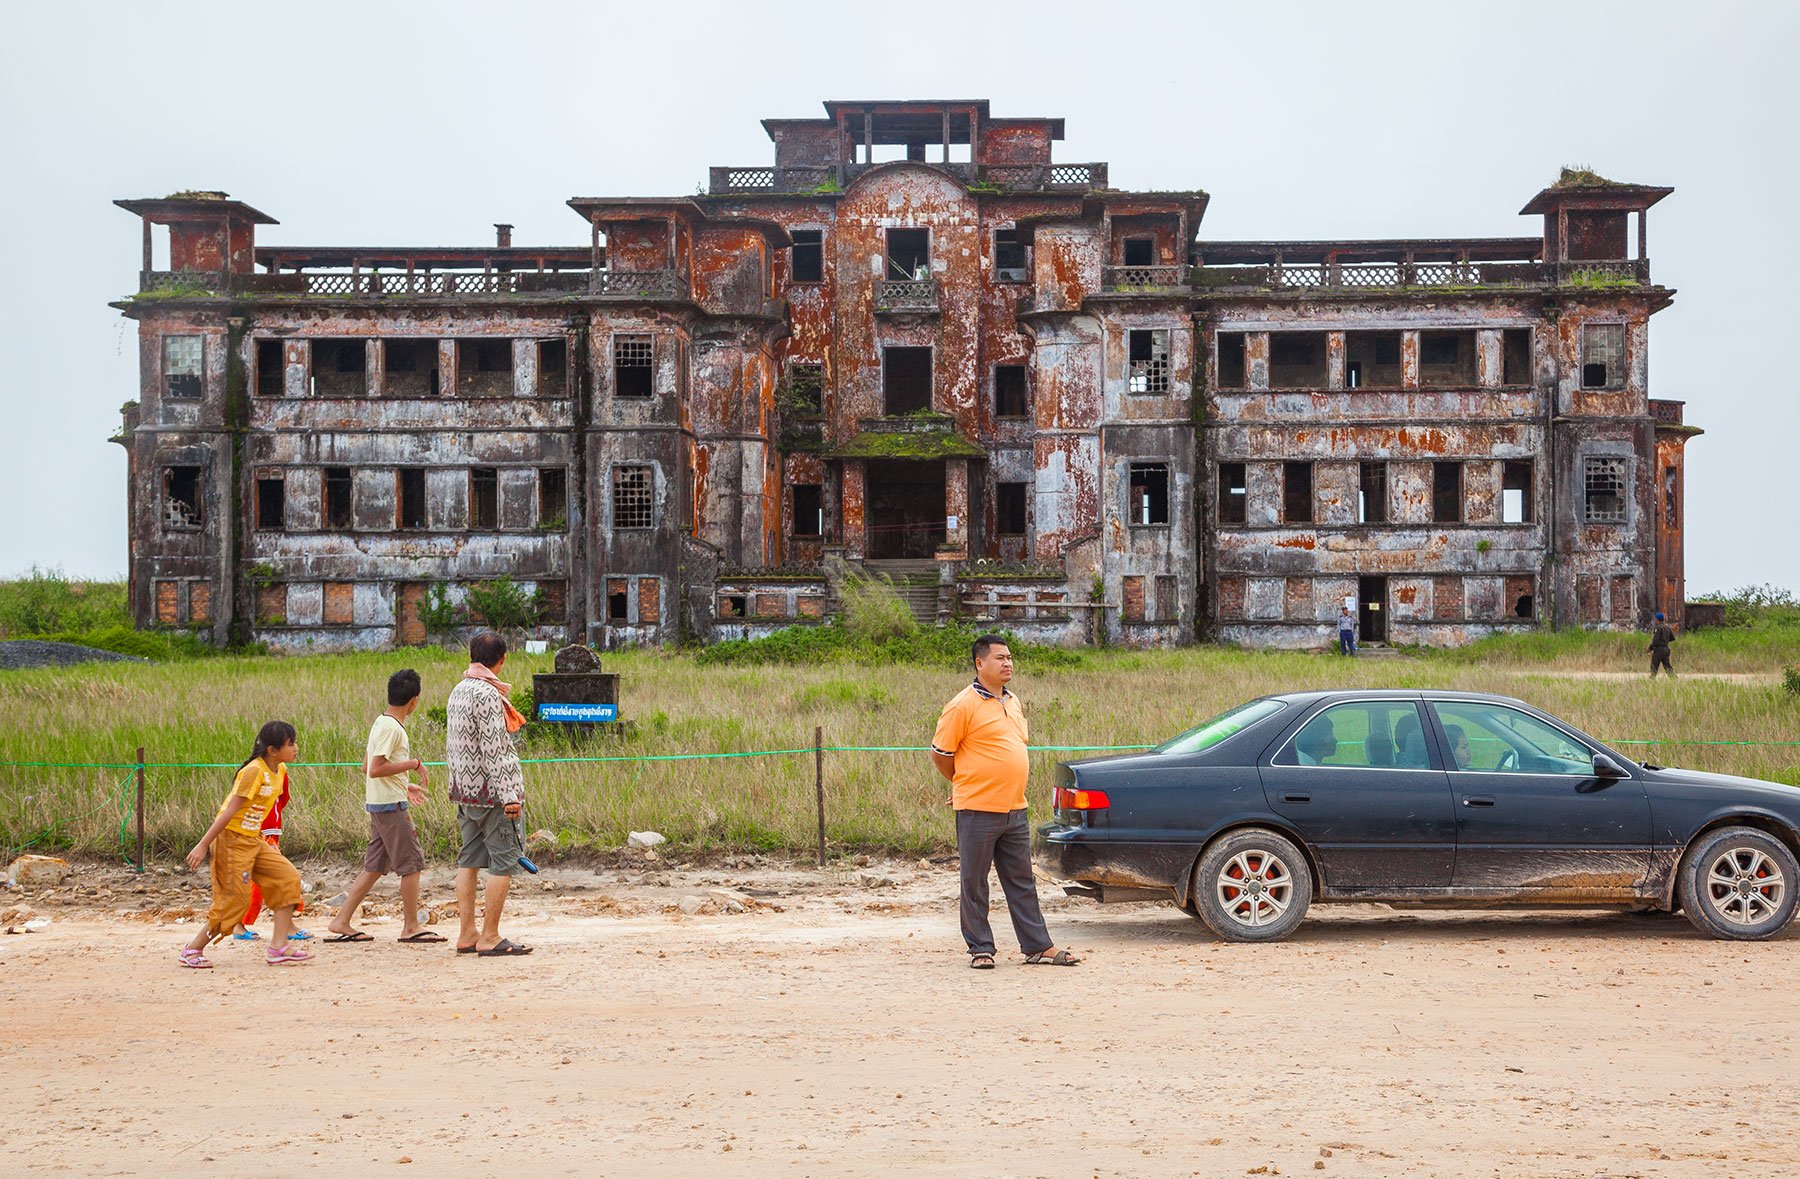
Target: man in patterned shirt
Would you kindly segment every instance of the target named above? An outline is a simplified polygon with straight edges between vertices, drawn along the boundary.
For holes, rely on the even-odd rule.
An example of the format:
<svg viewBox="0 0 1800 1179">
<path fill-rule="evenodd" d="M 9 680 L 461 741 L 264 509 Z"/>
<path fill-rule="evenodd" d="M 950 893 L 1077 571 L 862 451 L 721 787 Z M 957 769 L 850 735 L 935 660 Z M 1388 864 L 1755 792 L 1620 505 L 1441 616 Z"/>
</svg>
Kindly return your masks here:
<svg viewBox="0 0 1800 1179">
<path fill-rule="evenodd" d="M 501 937 L 498 929 L 503 905 L 522 853 L 518 823 L 524 795 L 522 773 L 512 734 L 523 728 L 524 718 L 510 705 L 510 687 L 495 675 L 505 661 L 507 646 L 499 635 L 486 631 L 473 637 L 470 648 L 471 664 L 448 698 L 446 748 L 449 800 L 456 805 L 462 842 L 456 881 L 460 930 L 455 952 L 495 957 L 530 954 L 531 948 Z M 477 872 L 484 868 L 488 871 L 481 928 L 477 935 L 475 908 Z"/>
</svg>

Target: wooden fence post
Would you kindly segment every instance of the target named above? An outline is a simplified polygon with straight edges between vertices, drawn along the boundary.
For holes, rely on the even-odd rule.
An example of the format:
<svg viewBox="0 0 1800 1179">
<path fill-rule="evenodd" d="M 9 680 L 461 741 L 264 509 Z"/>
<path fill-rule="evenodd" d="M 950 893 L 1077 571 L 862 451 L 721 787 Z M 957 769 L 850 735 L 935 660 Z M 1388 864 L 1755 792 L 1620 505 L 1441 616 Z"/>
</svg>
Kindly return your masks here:
<svg viewBox="0 0 1800 1179">
<path fill-rule="evenodd" d="M 136 751 L 136 869 L 140 872 L 145 871 L 145 749 L 139 746 Z"/>
<path fill-rule="evenodd" d="M 817 810 L 818 865 L 823 868 L 826 862 L 825 810 L 823 784 L 823 756 L 822 725 L 815 728 L 815 783 Z"/>
</svg>

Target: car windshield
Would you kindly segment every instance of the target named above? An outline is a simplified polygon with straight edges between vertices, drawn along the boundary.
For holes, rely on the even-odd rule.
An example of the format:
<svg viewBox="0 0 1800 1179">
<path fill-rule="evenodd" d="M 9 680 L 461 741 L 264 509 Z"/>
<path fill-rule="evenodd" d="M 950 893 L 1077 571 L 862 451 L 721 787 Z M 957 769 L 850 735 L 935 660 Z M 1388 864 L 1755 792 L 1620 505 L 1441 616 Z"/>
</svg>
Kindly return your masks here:
<svg viewBox="0 0 1800 1179">
<path fill-rule="evenodd" d="M 1158 746 L 1154 752 L 1165 754 L 1188 754 L 1208 749 L 1249 726 L 1287 708 L 1283 700 L 1265 699 L 1251 702 L 1228 711 Z"/>
</svg>

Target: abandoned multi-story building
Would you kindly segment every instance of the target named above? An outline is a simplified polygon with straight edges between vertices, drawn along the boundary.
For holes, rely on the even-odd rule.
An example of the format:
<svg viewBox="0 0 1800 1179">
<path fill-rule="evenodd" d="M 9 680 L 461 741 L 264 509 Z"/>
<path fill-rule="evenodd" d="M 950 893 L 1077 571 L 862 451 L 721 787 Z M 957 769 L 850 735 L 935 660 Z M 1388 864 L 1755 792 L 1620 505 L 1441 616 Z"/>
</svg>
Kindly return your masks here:
<svg viewBox="0 0 1800 1179">
<path fill-rule="evenodd" d="M 142 380 L 120 436 L 130 456 L 130 591 L 138 620 L 316 650 L 424 641 L 429 623 L 473 584 L 505 576 L 537 595 L 543 631 L 606 645 L 746 635 L 829 616 L 843 570 L 888 572 L 925 618 L 990 620 L 1041 641 L 1171 644 L 1208 636 L 1255 645 L 1323 646 L 1350 598 L 1366 640 L 1439 644 L 1534 624 L 1633 627 L 1682 604 L 1683 403 L 1648 398 L 1648 319 L 1673 297 L 1649 278 L 1645 213 L 1671 191 L 1570 171 L 1524 205 L 1543 232 L 1519 238 L 1232 242 L 1204 240 L 1205 192 L 1128 192 L 1109 187 L 1107 165 L 1053 160 L 1061 118 L 994 118 L 986 101 L 826 102 L 824 118 L 765 120 L 774 165 L 712 168 L 704 195 L 570 199 L 589 232 L 568 246 L 516 246 L 504 224 L 492 246 L 438 248 L 257 245 L 266 214 L 217 192 L 117 202 L 145 224 L 140 293 L 116 305 L 139 325 Z"/>
</svg>

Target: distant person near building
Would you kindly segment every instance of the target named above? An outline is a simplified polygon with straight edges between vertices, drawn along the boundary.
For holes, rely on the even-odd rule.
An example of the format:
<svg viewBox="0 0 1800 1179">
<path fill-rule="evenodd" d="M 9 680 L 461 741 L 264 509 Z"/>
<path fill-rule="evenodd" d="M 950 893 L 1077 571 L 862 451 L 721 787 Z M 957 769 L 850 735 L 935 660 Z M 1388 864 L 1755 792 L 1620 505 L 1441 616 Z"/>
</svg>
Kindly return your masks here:
<svg viewBox="0 0 1800 1179">
<path fill-rule="evenodd" d="M 1031 864 L 1031 834 L 1027 818 L 1028 728 L 1019 699 L 1006 687 L 1013 675 L 1012 655 L 1003 639 L 988 633 L 973 642 L 974 681 L 943 707 L 929 754 L 938 773 L 951 782 L 961 878 L 960 919 L 972 969 L 993 969 L 996 949 L 989 920 L 989 871 L 997 872 L 1026 964 L 1072 966 L 1081 960 L 1053 944 L 1042 917 Z"/>
<path fill-rule="evenodd" d="M 1355 620 L 1351 609 L 1347 603 L 1339 617 L 1337 624 L 1340 654 L 1350 656 L 1356 656 L 1355 629 Z"/>
<path fill-rule="evenodd" d="M 1659 669 L 1666 670 L 1671 678 L 1675 675 L 1670 656 L 1671 645 L 1675 639 L 1674 631 L 1665 620 L 1665 615 L 1661 612 L 1657 612 L 1654 617 L 1655 623 L 1650 644 L 1648 649 L 1650 656 L 1650 677 L 1655 678 Z"/>
</svg>

